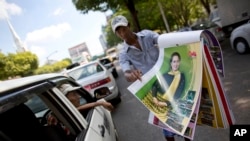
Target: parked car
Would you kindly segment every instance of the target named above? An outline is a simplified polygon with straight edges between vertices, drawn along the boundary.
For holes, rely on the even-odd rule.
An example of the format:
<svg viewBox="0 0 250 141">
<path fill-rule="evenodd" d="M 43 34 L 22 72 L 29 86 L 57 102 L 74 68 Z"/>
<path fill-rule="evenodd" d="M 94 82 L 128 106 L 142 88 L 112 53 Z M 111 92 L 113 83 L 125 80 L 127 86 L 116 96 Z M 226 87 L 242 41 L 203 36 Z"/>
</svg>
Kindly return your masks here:
<svg viewBox="0 0 250 141">
<path fill-rule="evenodd" d="M 215 36 L 219 42 L 221 42 L 225 40 L 225 35 L 222 29 L 219 25 L 218 23 L 214 22 L 207 21 L 203 21 L 203 22 L 196 23 L 195 25 L 191 26 L 191 29 L 194 30 L 205 30 L 205 29 L 210 31 Z"/>
<path fill-rule="evenodd" d="M 60 90 L 58 87 L 62 84 L 68 83 L 70 85 L 79 87 L 78 83 L 72 79 L 59 74 L 42 74 L 44 75 L 39 75 L 4 81 L 0 82 L 0 140 L 3 141 L 77 141 L 117 141 L 118 137 L 114 123 L 110 112 L 101 106 L 100 106 L 81 112 L 76 108 Z M 86 103 L 81 103 L 83 104 L 96 101 L 97 97 L 92 97 L 89 92 L 82 88 L 78 89 L 81 94 L 81 99 Z M 60 121 L 60 125 L 48 124 L 46 119 L 49 112 L 51 112 Z M 106 94 L 110 92 L 105 87 L 100 93 Z"/>
<path fill-rule="evenodd" d="M 230 37 L 230 42 L 232 49 L 236 50 L 237 53 L 242 54 L 248 53 L 250 49 L 249 46 L 250 48 L 250 20 L 249 22 L 238 27 L 233 30 Z"/>
<path fill-rule="evenodd" d="M 111 57 L 112 61 L 117 60 L 118 60 L 119 56 L 118 58 L 118 52 L 117 47 L 111 47 L 113 48 L 108 48 L 106 51 L 106 55 Z"/>
<path fill-rule="evenodd" d="M 109 57 L 105 57 L 98 60 L 111 72 L 115 79 L 116 77 L 117 79 L 118 75 L 117 70 L 114 64 L 114 61 L 113 63 Z"/>
<path fill-rule="evenodd" d="M 106 87 L 110 90 L 111 93 L 107 96 L 105 96 L 105 100 L 106 100 L 112 103 L 112 104 L 116 104 L 120 102 L 121 101 L 120 94 L 116 81 L 112 74 L 109 70 L 107 70 L 105 66 L 100 63 L 100 61 L 96 60 L 98 61 L 93 61 L 83 65 L 78 66 L 65 72 L 63 73 L 70 77 L 71 77 L 78 82 L 81 86 L 92 94 L 92 97 L 97 97 L 97 96 L 99 89 L 99 88 Z"/>
</svg>

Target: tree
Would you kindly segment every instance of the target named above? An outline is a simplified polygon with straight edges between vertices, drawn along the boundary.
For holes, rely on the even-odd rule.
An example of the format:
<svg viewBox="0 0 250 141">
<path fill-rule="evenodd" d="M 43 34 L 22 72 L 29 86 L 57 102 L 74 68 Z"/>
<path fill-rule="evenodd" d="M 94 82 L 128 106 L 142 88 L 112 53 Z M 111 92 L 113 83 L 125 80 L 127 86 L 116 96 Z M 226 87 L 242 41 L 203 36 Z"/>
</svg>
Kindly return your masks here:
<svg viewBox="0 0 250 141">
<path fill-rule="evenodd" d="M 184 26 L 190 26 L 194 20 L 195 21 L 197 18 L 204 17 L 204 13 L 201 5 L 200 5 L 198 0 L 187 0 L 183 1 L 175 0 L 161 0 L 161 3 L 164 3 L 163 7 L 164 7 L 165 12 L 167 13 L 168 19 L 171 19 L 169 24 L 173 27 L 173 25 L 177 26 L 177 29 Z"/>
<path fill-rule="evenodd" d="M 35 75 L 40 74 L 51 73 L 55 73 L 60 72 L 64 69 L 69 65 L 73 63 L 72 62 L 71 59 L 67 58 L 66 58 L 62 60 L 54 63 L 52 64 L 42 66 L 35 70 L 34 73 Z"/>
<path fill-rule="evenodd" d="M 200 0 L 200 2 L 206 11 L 209 16 L 211 12 L 210 5 L 212 4 L 216 4 L 216 0 Z"/>
<path fill-rule="evenodd" d="M 23 52 L 15 54 L 13 53 L 9 53 L 6 57 L 4 54 L 0 54 L 0 60 L 1 58 L 0 65 L 2 69 L 1 68 L 0 78 L 3 79 L 13 78 L 19 76 L 21 77 L 31 75 L 33 74 L 34 70 L 38 68 L 38 59 L 36 55 L 31 53 L 32 52 Z"/>
<path fill-rule="evenodd" d="M 0 76 L 0 80 L 2 80 L 6 78 L 6 69 L 5 69 L 7 57 L 2 53 L 0 51 L 0 69 L 1 67 Z"/>
<path fill-rule="evenodd" d="M 8 57 L 8 65 L 5 67 L 8 67 L 8 71 L 9 69 L 11 73 L 10 75 L 14 77 L 17 76 L 25 76 L 30 75 L 32 74 L 34 70 L 38 68 L 38 59 L 36 55 L 31 53 L 32 52 L 20 52 L 22 53 L 13 54 L 9 54 Z"/>
<path fill-rule="evenodd" d="M 132 18 L 133 23 L 134 27 L 134 31 L 136 32 L 141 30 L 139 22 L 137 15 L 138 12 L 135 7 L 135 4 L 141 2 L 145 2 L 145 0 L 116 0 L 112 1 L 108 0 L 101 0 L 103 1 L 97 0 L 72 0 L 73 4 L 75 5 L 76 9 L 81 11 L 84 14 L 88 13 L 90 11 L 99 11 L 104 12 L 111 9 L 114 12 L 121 8 L 127 8 Z"/>
</svg>

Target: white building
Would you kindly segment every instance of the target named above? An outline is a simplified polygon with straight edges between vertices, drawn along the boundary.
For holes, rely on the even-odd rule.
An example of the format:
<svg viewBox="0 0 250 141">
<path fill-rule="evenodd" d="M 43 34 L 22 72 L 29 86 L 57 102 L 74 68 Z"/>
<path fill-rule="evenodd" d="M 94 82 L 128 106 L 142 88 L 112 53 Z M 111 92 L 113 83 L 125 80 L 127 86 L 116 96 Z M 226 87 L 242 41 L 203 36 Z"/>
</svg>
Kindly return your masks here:
<svg viewBox="0 0 250 141">
<path fill-rule="evenodd" d="M 77 62 L 81 64 L 83 64 L 89 62 L 90 58 L 91 58 L 90 53 L 87 46 L 85 42 L 83 43 L 82 43 L 68 49 L 72 62 L 72 63 L 76 63 Z"/>
<path fill-rule="evenodd" d="M 16 51 L 17 52 L 23 52 L 28 51 L 26 46 L 25 45 L 21 40 L 20 38 L 15 31 L 13 27 L 7 18 L 6 22 L 7 20 L 8 25 L 13 37 L 15 43 Z"/>
</svg>

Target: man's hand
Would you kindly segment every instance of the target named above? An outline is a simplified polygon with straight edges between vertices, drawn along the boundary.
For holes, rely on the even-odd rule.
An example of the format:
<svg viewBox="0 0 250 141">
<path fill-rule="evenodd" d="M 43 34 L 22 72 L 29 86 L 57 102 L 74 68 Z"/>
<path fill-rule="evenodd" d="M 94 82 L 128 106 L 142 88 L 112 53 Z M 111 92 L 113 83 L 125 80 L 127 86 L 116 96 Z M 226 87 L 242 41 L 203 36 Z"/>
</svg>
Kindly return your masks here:
<svg viewBox="0 0 250 141">
<path fill-rule="evenodd" d="M 114 109 L 113 105 L 109 102 L 103 101 L 97 101 L 101 103 L 100 105 L 101 105 L 106 109 L 110 111 L 113 111 Z"/>
<path fill-rule="evenodd" d="M 137 80 L 137 79 L 141 81 L 141 77 L 142 75 L 141 71 L 137 70 L 127 70 L 127 72 L 126 70 L 124 74 L 126 79 L 128 82 L 133 82 Z"/>
</svg>

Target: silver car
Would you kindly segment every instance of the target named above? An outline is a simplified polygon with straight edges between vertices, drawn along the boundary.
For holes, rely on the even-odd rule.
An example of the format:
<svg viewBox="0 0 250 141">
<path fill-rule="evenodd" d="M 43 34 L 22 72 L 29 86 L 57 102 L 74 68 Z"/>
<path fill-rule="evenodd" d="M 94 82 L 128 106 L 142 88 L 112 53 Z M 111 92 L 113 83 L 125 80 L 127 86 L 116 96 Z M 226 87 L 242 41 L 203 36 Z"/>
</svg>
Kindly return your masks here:
<svg viewBox="0 0 250 141">
<path fill-rule="evenodd" d="M 225 40 L 225 34 L 222 29 L 218 23 L 219 22 L 202 21 L 204 22 L 197 23 L 190 28 L 193 30 L 206 30 L 204 29 L 209 30 L 212 34 L 213 32 L 213 34 L 219 42 L 221 42 Z"/>
<path fill-rule="evenodd" d="M 231 34 L 230 38 L 230 42 L 232 49 L 236 50 L 236 52 L 240 54 L 244 54 L 248 52 L 249 52 L 250 48 L 249 49 L 250 41 L 250 20 L 249 22 L 234 29 Z"/>
</svg>

